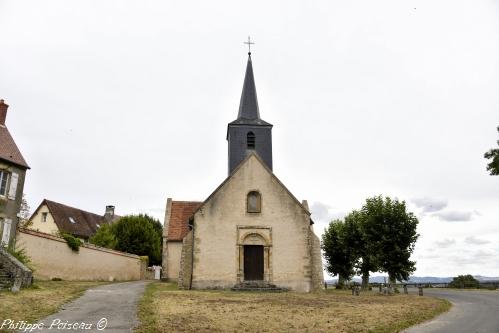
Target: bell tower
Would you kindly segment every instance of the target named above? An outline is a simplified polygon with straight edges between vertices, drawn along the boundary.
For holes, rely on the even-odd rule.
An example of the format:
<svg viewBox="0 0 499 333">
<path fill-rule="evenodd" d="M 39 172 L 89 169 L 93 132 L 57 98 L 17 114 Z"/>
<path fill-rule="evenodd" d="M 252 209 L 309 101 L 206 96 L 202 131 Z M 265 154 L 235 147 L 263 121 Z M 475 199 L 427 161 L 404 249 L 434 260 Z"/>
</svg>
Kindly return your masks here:
<svg viewBox="0 0 499 333">
<path fill-rule="evenodd" d="M 233 171 L 246 157 L 249 152 L 256 152 L 269 168 L 272 170 L 272 138 L 271 133 L 273 125 L 264 121 L 260 117 L 255 83 L 252 64 L 251 52 L 248 52 L 248 59 L 237 119 L 228 124 L 227 134 L 228 146 L 228 174 L 230 175 Z"/>
</svg>

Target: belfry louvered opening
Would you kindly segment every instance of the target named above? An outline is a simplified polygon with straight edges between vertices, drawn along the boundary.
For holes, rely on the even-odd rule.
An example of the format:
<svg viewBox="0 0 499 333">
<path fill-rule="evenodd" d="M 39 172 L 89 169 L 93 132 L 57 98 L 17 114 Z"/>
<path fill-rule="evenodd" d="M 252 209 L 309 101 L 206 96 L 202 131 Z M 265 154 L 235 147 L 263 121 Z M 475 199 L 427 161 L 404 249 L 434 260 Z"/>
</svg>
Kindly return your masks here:
<svg viewBox="0 0 499 333">
<path fill-rule="evenodd" d="M 250 149 L 255 149 L 255 135 L 254 133 L 250 131 L 247 135 L 247 148 Z"/>
</svg>

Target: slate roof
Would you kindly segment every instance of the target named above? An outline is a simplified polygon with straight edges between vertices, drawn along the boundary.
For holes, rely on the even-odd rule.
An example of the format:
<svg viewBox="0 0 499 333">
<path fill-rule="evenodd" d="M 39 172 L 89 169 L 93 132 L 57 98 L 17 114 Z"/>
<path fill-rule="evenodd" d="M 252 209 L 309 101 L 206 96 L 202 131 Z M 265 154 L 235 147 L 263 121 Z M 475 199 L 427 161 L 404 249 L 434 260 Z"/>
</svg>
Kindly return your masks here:
<svg viewBox="0 0 499 333">
<path fill-rule="evenodd" d="M 168 229 L 168 241 L 180 241 L 186 236 L 189 231 L 188 223 L 190 218 L 197 209 L 201 206 L 202 202 L 188 201 L 172 201 L 170 217 Z"/>
<path fill-rule="evenodd" d="M 260 118 L 258 102 L 254 77 L 252 65 L 251 53 L 249 53 L 248 59 L 242 92 L 240 102 L 238 114 L 238 118 L 234 121 L 228 124 L 235 125 L 239 124 L 244 125 L 254 125 L 273 126 Z"/>
<path fill-rule="evenodd" d="M 103 215 L 99 215 L 52 201 L 44 199 L 37 210 L 45 204 L 48 208 L 50 213 L 54 219 L 54 221 L 60 231 L 64 231 L 72 234 L 77 237 L 80 237 L 86 239 L 90 238 L 98 230 L 98 226 L 107 223 Z M 117 220 L 120 216 L 115 215 L 113 220 Z M 72 218 L 75 223 L 70 222 Z M 36 210 L 33 215 L 33 217 L 36 213 Z"/>
<path fill-rule="evenodd" d="M 29 169 L 29 167 L 14 141 L 6 126 L 0 125 L 0 159 L 2 159 L 15 164 L 25 169 Z"/>
</svg>

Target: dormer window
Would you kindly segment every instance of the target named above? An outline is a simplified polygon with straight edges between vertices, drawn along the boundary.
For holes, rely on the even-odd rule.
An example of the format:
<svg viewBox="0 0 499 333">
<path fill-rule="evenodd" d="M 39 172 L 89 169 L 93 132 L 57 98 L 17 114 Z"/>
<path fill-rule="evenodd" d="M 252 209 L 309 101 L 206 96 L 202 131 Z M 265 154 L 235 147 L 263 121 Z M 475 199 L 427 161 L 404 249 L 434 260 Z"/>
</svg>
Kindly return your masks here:
<svg viewBox="0 0 499 333">
<path fill-rule="evenodd" d="M 255 149 L 255 135 L 254 133 L 250 131 L 247 135 L 247 149 Z"/>
<path fill-rule="evenodd" d="M 261 211 L 261 196 L 259 192 L 255 191 L 252 191 L 248 193 L 247 198 L 247 212 L 250 213 L 260 213 Z"/>
</svg>

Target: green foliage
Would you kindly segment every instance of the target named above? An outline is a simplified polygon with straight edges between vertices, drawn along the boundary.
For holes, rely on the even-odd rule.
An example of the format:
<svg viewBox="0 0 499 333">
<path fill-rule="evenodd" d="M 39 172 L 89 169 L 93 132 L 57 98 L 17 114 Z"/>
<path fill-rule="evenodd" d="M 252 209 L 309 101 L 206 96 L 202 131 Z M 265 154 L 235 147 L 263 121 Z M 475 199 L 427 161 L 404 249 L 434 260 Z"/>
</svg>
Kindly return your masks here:
<svg viewBox="0 0 499 333">
<path fill-rule="evenodd" d="M 418 220 L 413 213 L 407 212 L 405 202 L 401 202 L 397 199 L 393 200 L 388 197 L 377 196 L 377 197 L 368 198 L 361 211 L 363 216 L 363 236 L 371 254 L 370 258 L 374 260 L 379 269 L 388 273 L 392 283 L 396 280 L 408 280 L 410 273 L 414 272 L 416 262 L 409 260 L 418 237 L 417 230 Z"/>
<path fill-rule="evenodd" d="M 109 225 L 103 225 L 89 241 L 96 245 L 134 254 L 141 256 L 148 256 L 150 264 L 155 265 L 161 264 L 162 235 L 162 226 L 159 221 L 147 215 L 130 215 L 122 217 L 117 221 Z"/>
<path fill-rule="evenodd" d="M 475 279 L 472 275 L 468 274 L 469 275 L 460 275 L 456 277 L 452 279 L 454 280 L 449 283 L 449 287 L 454 288 L 478 288 L 479 286 L 479 281 Z"/>
<path fill-rule="evenodd" d="M 60 236 L 65 240 L 68 246 L 72 251 L 79 252 L 79 248 L 82 243 L 81 240 L 69 233 L 64 232 L 60 232 Z"/>
<path fill-rule="evenodd" d="M 31 260 L 27 253 L 25 248 L 20 248 L 16 249 L 12 246 L 8 246 L 6 250 L 9 253 L 23 264 L 29 267 L 30 267 Z"/>
<path fill-rule="evenodd" d="M 89 242 L 95 245 L 111 249 L 115 249 L 117 242 L 116 236 L 114 234 L 112 230 L 112 225 L 110 224 L 103 224 L 98 230 L 89 240 Z"/>
<path fill-rule="evenodd" d="M 350 280 L 354 273 L 354 268 L 357 258 L 355 251 L 354 231 L 355 227 L 350 221 L 333 220 L 329 225 L 322 236 L 321 246 L 326 260 L 326 270 L 334 276 L 339 274 L 339 287 L 342 287 L 344 280 Z"/>
<path fill-rule="evenodd" d="M 497 149 L 491 149 L 487 152 L 484 154 L 484 158 L 489 159 L 491 160 L 489 164 L 487 166 L 487 171 L 489 171 L 490 175 L 499 175 L 499 149 L 495 148 Z M 497 129 L 499 133 L 499 125 Z M 499 147 L 499 139 L 497 143 Z"/>
</svg>

